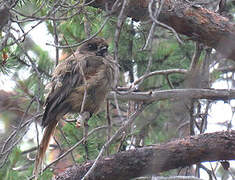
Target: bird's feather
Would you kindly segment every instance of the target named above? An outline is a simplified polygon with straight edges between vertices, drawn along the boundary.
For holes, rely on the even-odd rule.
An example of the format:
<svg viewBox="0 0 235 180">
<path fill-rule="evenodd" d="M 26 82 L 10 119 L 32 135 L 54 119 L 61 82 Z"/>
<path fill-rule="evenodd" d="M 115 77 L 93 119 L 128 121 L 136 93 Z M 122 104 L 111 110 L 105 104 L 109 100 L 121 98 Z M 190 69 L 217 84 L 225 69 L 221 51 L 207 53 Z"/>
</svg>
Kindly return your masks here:
<svg viewBox="0 0 235 180">
<path fill-rule="evenodd" d="M 58 122 L 62 116 L 69 112 L 75 113 L 73 112 L 82 113 L 81 108 L 86 90 L 86 95 L 83 112 L 89 112 L 90 115 L 97 113 L 108 91 L 115 86 L 114 78 L 118 69 L 116 63 L 114 63 L 111 57 L 106 54 L 106 52 L 108 45 L 102 38 L 95 38 L 79 47 L 77 51 L 58 65 L 54 71 L 51 82 L 49 86 L 50 90 L 46 99 L 45 105 L 45 109 L 42 121 L 42 126 L 46 128 L 36 157 L 34 173 L 36 176 L 41 169 L 42 160 L 44 156 L 51 137 Z"/>
</svg>

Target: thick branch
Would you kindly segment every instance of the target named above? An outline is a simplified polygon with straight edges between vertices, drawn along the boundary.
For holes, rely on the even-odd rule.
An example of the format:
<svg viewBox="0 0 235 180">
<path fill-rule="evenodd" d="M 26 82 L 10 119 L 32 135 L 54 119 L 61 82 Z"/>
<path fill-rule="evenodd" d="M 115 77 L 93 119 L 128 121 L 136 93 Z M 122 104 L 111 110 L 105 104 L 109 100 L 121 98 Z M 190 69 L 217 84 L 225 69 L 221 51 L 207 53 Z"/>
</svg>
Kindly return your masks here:
<svg viewBox="0 0 235 180">
<path fill-rule="evenodd" d="M 176 99 L 189 98 L 202 99 L 219 100 L 223 100 L 234 99 L 235 97 L 235 90 L 219 89 L 173 89 L 171 90 L 160 90 L 145 92 L 132 92 L 128 93 L 122 92 L 117 93 L 117 98 L 121 100 L 145 101 L 156 101 L 170 99 Z M 109 99 L 113 99 L 114 97 L 114 92 L 110 92 L 107 98 Z"/>
<path fill-rule="evenodd" d="M 235 60 L 235 24 L 230 22 L 229 19 L 202 7 L 188 3 L 184 0 L 166 0 L 161 11 L 158 20 L 170 26 L 175 29 L 179 33 L 188 36 L 191 40 L 199 41 L 217 50 L 221 53 L 226 57 Z M 133 18 L 137 20 L 145 20 L 149 19 L 148 6 L 149 0 L 133 0 L 129 2 L 128 12 L 128 16 Z M 109 3 L 110 8 L 115 0 L 97 0 L 91 5 L 94 7 L 105 9 L 105 3 Z"/>
<path fill-rule="evenodd" d="M 93 177 L 89 178 L 89 180 L 108 180 L 112 179 L 119 180 L 123 180 L 141 176 L 150 174 L 154 174 L 176 168 L 188 166 L 196 163 L 208 161 L 229 160 L 235 159 L 235 130 L 230 132 L 218 132 L 200 135 L 174 141 L 163 144 L 140 148 L 119 153 L 109 157 L 107 157 L 99 161 L 97 167 L 93 173 Z M 81 178 L 91 166 L 93 162 L 89 162 L 79 166 L 75 166 L 69 169 L 55 178 L 58 180 L 70 180 L 81 179 Z"/>
</svg>

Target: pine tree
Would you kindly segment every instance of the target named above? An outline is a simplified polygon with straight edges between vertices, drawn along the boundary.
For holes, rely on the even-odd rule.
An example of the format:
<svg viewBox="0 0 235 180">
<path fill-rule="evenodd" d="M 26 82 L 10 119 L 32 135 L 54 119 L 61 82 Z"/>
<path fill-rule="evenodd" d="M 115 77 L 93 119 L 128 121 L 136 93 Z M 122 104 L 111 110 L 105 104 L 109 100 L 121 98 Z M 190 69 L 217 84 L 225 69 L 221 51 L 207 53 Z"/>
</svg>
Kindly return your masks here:
<svg viewBox="0 0 235 180">
<path fill-rule="evenodd" d="M 45 180 L 64 172 L 71 165 L 79 164 L 85 167 L 86 160 L 94 160 L 100 155 L 111 157 L 129 152 L 127 150 L 143 148 L 143 153 L 146 147 L 160 143 L 165 143 L 176 138 L 182 138 L 192 135 L 203 134 L 211 129 L 210 108 L 220 100 L 232 107 L 231 101 L 234 97 L 234 90 L 228 90 L 234 86 L 234 69 L 235 51 L 234 40 L 235 30 L 232 15 L 235 9 L 233 1 L 228 1 L 218 13 L 214 13 L 217 1 L 206 2 L 177 0 L 175 4 L 170 1 L 125 0 L 119 1 L 74 1 L 52 0 L 48 1 L 40 0 L 13 0 L 9 1 L 3 0 L 0 4 L 0 86 L 0 136 L 0 177 L 4 180 L 25 179 L 32 176 L 34 158 L 42 131 L 40 124 L 47 90 L 46 85 L 51 79 L 55 66 L 72 54 L 83 41 L 94 36 L 104 37 L 110 43 L 109 52 L 119 64 L 120 76 L 117 89 L 110 92 L 104 105 L 100 112 L 89 119 L 89 131 L 93 133 L 87 137 L 87 147 L 81 141 L 83 137 L 83 129 L 76 127 L 76 120 L 80 114 L 67 114 L 58 124 L 54 137 L 47 154 L 45 170 L 40 178 Z M 173 171 L 171 167 L 155 171 L 151 170 L 139 174 L 150 179 L 149 175 L 173 176 L 180 175 L 187 175 L 200 177 L 200 173 L 203 169 L 207 172 L 209 177 L 215 176 L 228 178 L 233 176 L 231 172 L 221 168 L 216 173 L 199 163 L 204 161 L 217 160 L 230 160 L 233 154 L 224 157 L 199 159 L 195 168 L 190 163 L 182 162 L 182 166 L 188 166 L 181 171 L 181 163 Z M 229 86 L 223 87 L 225 91 L 216 91 L 210 90 L 213 84 L 220 81 L 227 82 Z M 39 33 L 37 38 L 30 35 L 37 27 L 48 33 L 43 38 Z M 7 77 L 15 84 L 11 91 L 6 91 L 8 84 L 4 82 Z M 231 131 L 232 118 L 220 126 Z M 35 39 L 48 39 L 45 48 L 40 46 Z M 57 160 L 63 153 L 68 153 L 62 160 Z M 79 142 L 78 146 L 71 151 L 70 148 Z M 117 179 L 123 179 L 122 175 L 113 177 Z M 220 167 L 225 166 L 228 162 L 224 161 Z M 133 174 L 131 178 L 138 177 L 137 173 Z M 34 139 L 27 132 L 35 135 Z M 113 138 L 112 143 L 106 143 Z M 105 151 L 103 144 L 107 144 Z M 63 174 L 57 177 L 62 179 Z M 121 133 L 117 134 L 121 128 Z"/>
</svg>

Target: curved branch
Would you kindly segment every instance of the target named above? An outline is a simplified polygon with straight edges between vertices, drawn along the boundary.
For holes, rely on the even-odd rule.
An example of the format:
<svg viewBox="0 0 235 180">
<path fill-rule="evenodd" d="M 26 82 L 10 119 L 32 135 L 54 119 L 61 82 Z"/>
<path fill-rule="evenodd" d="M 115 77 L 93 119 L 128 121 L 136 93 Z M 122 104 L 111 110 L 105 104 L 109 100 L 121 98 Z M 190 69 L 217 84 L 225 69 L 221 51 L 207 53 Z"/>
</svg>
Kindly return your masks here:
<svg viewBox="0 0 235 180">
<path fill-rule="evenodd" d="M 157 75 L 164 75 L 169 76 L 167 75 L 175 73 L 186 74 L 188 71 L 185 69 L 169 69 L 165 70 L 162 70 L 154 71 L 142 76 L 136 80 L 131 84 L 136 85 L 143 80 L 144 80 L 152 76 Z"/>
<path fill-rule="evenodd" d="M 235 24 L 229 21 L 229 19 L 218 14 L 212 11 L 202 7 L 194 4 L 188 3 L 184 0 L 166 0 L 160 12 L 158 20 L 163 23 L 171 27 L 178 33 L 188 36 L 192 40 L 202 42 L 210 47 L 214 48 L 228 58 L 235 60 Z M 127 9 L 127 15 L 137 20 L 149 20 L 148 4 L 151 0 L 133 0 L 132 2 L 131 0 Z M 108 3 L 110 8 L 114 2 L 114 0 L 97 0 L 93 3 L 91 3 L 92 6 L 98 8 L 105 10 L 105 4 Z"/>
<path fill-rule="evenodd" d="M 112 179 L 119 180 L 123 180 L 150 174 L 156 174 L 160 172 L 166 171 L 177 168 L 192 165 L 196 163 L 208 161 L 229 160 L 235 159 L 235 131 L 218 132 L 199 135 L 177 140 L 163 144 L 140 148 L 119 153 L 103 159 L 99 161 L 97 167 L 92 174 L 89 179 L 90 180 L 96 179 L 103 180 L 108 180 Z M 65 172 L 57 176 L 55 180 L 70 180 L 81 179 L 89 168 L 93 165 L 93 161 L 84 164 L 80 166 L 75 166 L 66 170 Z"/>
</svg>

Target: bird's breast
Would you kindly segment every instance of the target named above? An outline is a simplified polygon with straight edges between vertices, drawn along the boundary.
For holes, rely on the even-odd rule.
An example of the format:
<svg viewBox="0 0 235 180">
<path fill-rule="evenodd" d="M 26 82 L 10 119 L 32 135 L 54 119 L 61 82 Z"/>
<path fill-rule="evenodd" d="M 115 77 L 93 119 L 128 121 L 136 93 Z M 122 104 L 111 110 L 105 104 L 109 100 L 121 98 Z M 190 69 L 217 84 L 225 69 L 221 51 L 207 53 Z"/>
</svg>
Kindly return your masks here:
<svg viewBox="0 0 235 180">
<path fill-rule="evenodd" d="M 71 93 L 67 100 L 71 105 L 72 107 L 72 111 L 74 112 L 78 112 L 78 114 L 81 110 L 82 103 L 84 103 L 84 111 L 90 112 L 92 114 L 98 112 L 99 108 L 104 101 L 105 97 L 107 93 L 110 89 L 112 83 L 106 68 L 104 65 L 103 67 L 99 67 L 99 69 L 91 71 L 85 75 L 85 82 L 84 80 L 82 84 L 77 85 Z M 84 100 L 85 93 L 86 95 L 85 99 Z"/>
</svg>

